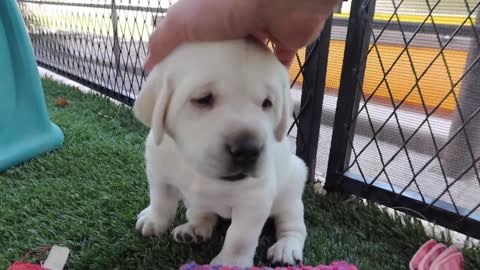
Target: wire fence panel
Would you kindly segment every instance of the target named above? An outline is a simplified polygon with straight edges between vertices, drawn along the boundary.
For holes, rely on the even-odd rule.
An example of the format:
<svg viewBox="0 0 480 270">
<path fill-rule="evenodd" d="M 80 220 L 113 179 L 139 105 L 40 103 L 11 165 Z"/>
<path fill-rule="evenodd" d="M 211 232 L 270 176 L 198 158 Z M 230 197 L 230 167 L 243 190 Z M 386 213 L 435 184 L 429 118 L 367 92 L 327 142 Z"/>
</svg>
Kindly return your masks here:
<svg viewBox="0 0 480 270">
<path fill-rule="evenodd" d="M 132 5 L 131 1 L 117 0 L 51 1 L 29 0 L 19 0 L 18 2 L 25 20 L 39 64 L 69 77 L 131 106 L 144 80 L 142 66 L 147 50 L 147 41 L 155 26 L 156 21 L 161 19 L 165 13 L 171 1 L 139 1 Z"/>
<path fill-rule="evenodd" d="M 332 189 L 346 189 L 356 194 L 392 205 L 409 207 L 444 225 L 480 237 L 480 179 L 479 175 L 480 165 L 480 62 L 480 26 L 477 19 L 480 12 L 479 1 L 450 2 L 443 0 L 424 0 L 415 15 L 421 18 L 414 28 L 404 29 L 402 16 L 412 8 L 410 2 L 402 0 L 378 1 L 374 7 L 373 1 L 364 0 L 352 5 L 352 15 L 358 8 L 360 25 L 353 25 L 349 30 L 365 33 L 359 42 L 368 42 L 362 56 L 354 55 L 355 63 L 350 63 L 346 53 L 343 73 L 351 73 L 345 79 L 351 82 L 341 82 L 349 87 L 341 90 L 347 92 L 343 96 L 354 108 L 349 115 L 340 115 L 336 118 L 340 140 L 336 141 L 330 156 L 331 160 L 336 158 L 339 149 L 343 154 L 341 162 L 331 162 L 329 185 Z M 364 11 L 366 7 L 393 11 L 381 27 Z M 437 28 L 439 14 L 452 16 L 449 28 Z M 445 5 L 456 5 L 455 13 L 448 13 Z M 448 22 L 444 17 L 442 23 Z M 338 108 L 337 113 L 343 114 Z"/>
</svg>

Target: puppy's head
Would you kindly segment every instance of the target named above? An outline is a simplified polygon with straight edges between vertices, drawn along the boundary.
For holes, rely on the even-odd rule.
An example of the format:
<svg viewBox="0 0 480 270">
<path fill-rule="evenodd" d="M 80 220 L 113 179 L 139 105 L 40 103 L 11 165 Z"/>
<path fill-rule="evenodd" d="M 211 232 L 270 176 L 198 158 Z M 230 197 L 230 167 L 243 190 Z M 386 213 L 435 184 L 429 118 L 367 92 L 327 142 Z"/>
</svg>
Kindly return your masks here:
<svg viewBox="0 0 480 270">
<path fill-rule="evenodd" d="M 290 113 L 289 79 L 287 70 L 268 50 L 250 41 L 237 40 L 233 41 L 193 43 L 182 45 L 152 70 L 134 105 L 134 114 L 144 124 L 150 128 L 156 144 L 160 144 L 165 133 L 174 139 L 185 158 L 197 171 L 205 176 L 230 181 L 240 180 L 249 177 L 255 177 L 262 174 L 265 159 L 271 146 L 286 137 L 287 123 Z"/>
</svg>

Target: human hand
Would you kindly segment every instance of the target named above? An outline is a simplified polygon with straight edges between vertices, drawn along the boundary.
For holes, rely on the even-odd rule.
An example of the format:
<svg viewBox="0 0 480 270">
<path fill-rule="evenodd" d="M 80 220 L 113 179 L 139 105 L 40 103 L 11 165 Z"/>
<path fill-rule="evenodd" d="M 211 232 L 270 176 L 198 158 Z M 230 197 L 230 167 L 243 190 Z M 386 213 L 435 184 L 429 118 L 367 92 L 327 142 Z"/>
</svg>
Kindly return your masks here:
<svg viewBox="0 0 480 270">
<path fill-rule="evenodd" d="M 265 0 L 180 0 L 171 6 L 164 19 L 150 37 L 149 46 L 149 54 L 145 62 L 145 70 L 148 72 L 181 43 L 192 41 L 215 41 L 245 38 L 250 36 L 265 42 L 268 38 L 274 45 L 274 53 L 282 63 L 288 67 L 295 56 L 296 51 L 314 41 L 323 29 L 325 22 L 336 6 L 342 0 L 277 0 L 273 1 Z"/>
</svg>

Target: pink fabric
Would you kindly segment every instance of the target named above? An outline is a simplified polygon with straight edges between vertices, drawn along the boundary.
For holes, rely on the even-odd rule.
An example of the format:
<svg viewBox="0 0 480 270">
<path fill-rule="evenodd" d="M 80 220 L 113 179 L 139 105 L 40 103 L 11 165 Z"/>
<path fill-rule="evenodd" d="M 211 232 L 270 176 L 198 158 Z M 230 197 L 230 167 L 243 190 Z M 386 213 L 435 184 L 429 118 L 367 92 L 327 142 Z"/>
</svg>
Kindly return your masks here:
<svg viewBox="0 0 480 270">
<path fill-rule="evenodd" d="M 421 261 L 418 268 L 420 270 L 430 270 L 430 266 L 432 265 L 436 258 L 438 258 L 441 254 L 443 252 L 448 249 L 447 248 L 445 245 L 441 244 L 437 244 L 427 253 Z"/>
<path fill-rule="evenodd" d="M 438 256 L 435 260 L 430 267 L 430 269 L 434 269 L 438 268 L 441 264 L 441 263 L 445 263 L 442 261 L 449 256 L 456 253 L 459 253 L 458 249 L 454 246 L 452 245 Z"/>
<path fill-rule="evenodd" d="M 419 267 L 420 263 L 425 256 L 437 243 L 434 239 L 430 240 L 425 243 L 420 247 L 412 258 L 409 265 L 409 269 L 411 270 L 415 270 L 419 269 Z"/>
<path fill-rule="evenodd" d="M 449 255 L 442 260 L 437 264 L 433 266 L 432 266 L 430 270 L 463 270 L 464 268 L 464 259 L 462 253 L 458 252 Z"/>
<path fill-rule="evenodd" d="M 412 258 L 409 264 L 409 270 L 462 270 L 464 269 L 464 260 L 463 255 L 455 246 L 451 246 L 447 248 L 444 244 L 437 243 L 433 240 L 429 240 L 419 248 L 419 249 Z"/>
</svg>

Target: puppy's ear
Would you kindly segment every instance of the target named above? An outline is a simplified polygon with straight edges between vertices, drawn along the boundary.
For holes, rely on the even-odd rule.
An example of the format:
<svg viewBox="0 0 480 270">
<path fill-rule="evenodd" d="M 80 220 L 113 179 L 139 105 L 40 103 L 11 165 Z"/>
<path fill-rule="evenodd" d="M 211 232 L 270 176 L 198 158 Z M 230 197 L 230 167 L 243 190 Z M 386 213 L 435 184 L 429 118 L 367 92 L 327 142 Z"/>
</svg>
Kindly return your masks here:
<svg viewBox="0 0 480 270">
<path fill-rule="evenodd" d="M 151 128 L 156 146 L 160 144 L 163 138 L 165 130 L 165 122 L 168 106 L 170 102 L 173 90 L 166 75 L 162 73 L 158 65 L 150 74 L 147 79 L 134 104 L 133 109 L 134 114 L 137 119 L 146 126 Z"/>
<path fill-rule="evenodd" d="M 290 117 L 291 113 L 291 104 L 290 89 L 288 86 L 288 82 L 285 86 L 284 84 L 282 91 L 281 89 L 281 102 L 279 105 L 281 106 L 280 111 L 280 120 L 275 128 L 275 136 L 276 140 L 280 142 L 286 136 L 288 121 Z"/>
</svg>

